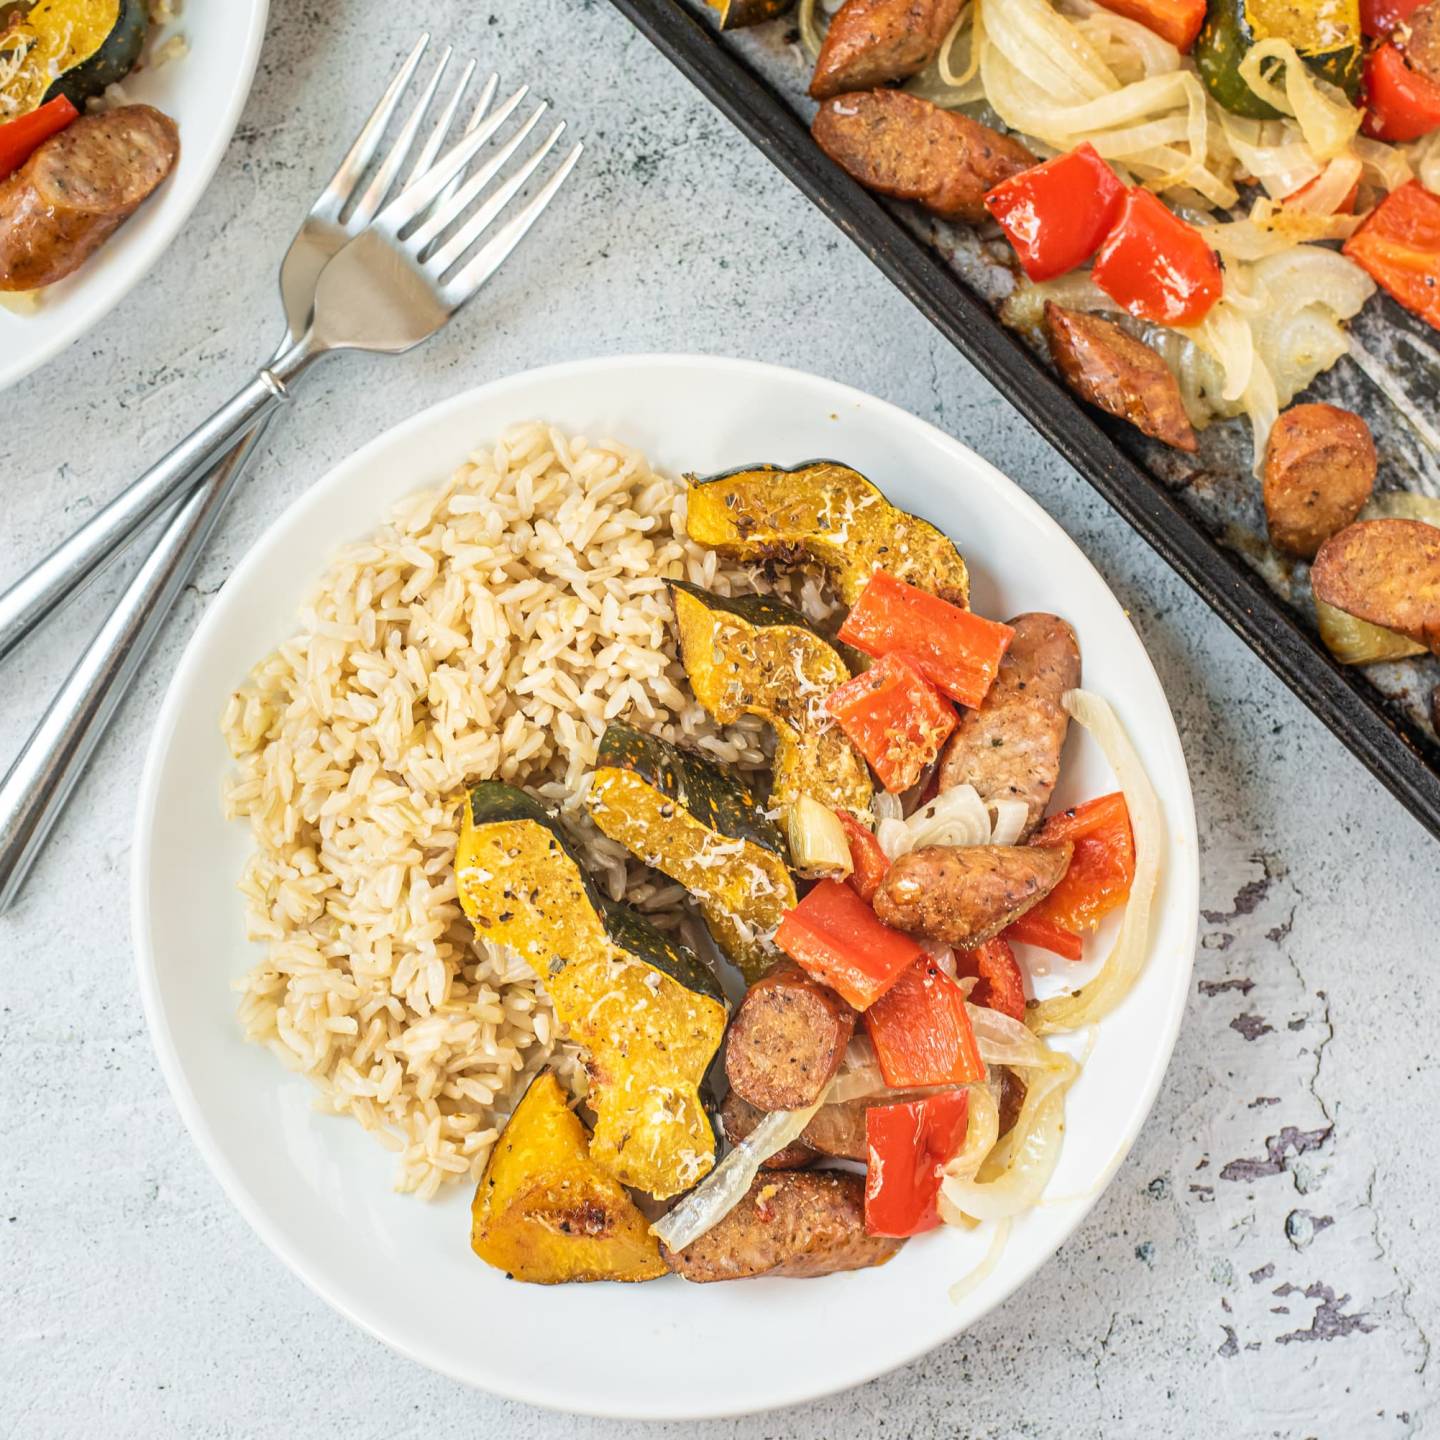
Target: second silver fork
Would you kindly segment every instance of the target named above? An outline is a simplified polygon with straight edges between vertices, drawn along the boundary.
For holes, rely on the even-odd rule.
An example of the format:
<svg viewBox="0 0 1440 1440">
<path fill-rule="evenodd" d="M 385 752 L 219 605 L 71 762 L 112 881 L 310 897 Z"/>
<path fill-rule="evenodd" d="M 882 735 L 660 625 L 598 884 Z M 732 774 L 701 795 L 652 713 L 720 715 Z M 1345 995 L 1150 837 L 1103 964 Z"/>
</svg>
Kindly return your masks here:
<svg viewBox="0 0 1440 1440">
<path fill-rule="evenodd" d="M 175 510 L 157 546 L 143 563 L 0 784 L 0 914 L 13 903 L 48 834 L 124 694 L 194 568 L 220 516 L 251 461 L 268 422 L 268 415 L 235 446 L 192 496 Z M 288 330 L 276 361 L 304 340 L 318 281 L 327 263 L 374 220 L 395 187 L 437 92 L 451 54 L 448 49 L 364 193 L 359 188 L 429 41 L 422 35 L 382 97 L 334 176 L 305 219 L 281 266 L 281 290 Z M 55 606 L 55 575 L 61 565 L 87 566 L 86 579 L 134 534 L 154 508 L 143 509 L 132 488 L 107 508 L 109 527 L 56 552 L 19 586 L 7 593 L 0 618 L 0 655 Z M 491 161 L 467 182 L 463 163 L 428 190 L 413 219 L 433 229 L 432 241 L 448 227 L 439 218 L 463 214 L 524 139 L 546 108 L 542 103 Z M 468 64 L 407 176 L 403 194 L 431 171 L 476 68 Z M 559 128 L 537 154 L 463 228 L 476 233 L 510 201 L 558 137 Z M 566 158 L 561 172 L 506 230 L 518 230 L 490 269 L 499 263 L 528 228 L 578 156 L 578 145 Z M 493 101 L 499 80 L 493 74 L 484 86 L 465 133 L 473 137 Z M 526 94 L 524 86 L 490 117 L 485 136 L 493 134 Z"/>
</svg>

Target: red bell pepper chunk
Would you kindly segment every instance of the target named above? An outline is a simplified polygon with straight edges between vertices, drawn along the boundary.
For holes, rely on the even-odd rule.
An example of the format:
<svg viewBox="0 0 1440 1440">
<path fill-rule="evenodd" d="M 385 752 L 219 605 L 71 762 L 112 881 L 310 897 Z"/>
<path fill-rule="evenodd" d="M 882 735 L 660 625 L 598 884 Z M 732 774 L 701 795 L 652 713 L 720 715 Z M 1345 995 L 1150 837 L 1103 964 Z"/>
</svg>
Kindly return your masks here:
<svg viewBox="0 0 1440 1440">
<path fill-rule="evenodd" d="M 867 904 L 871 902 L 889 868 L 890 862 L 872 831 L 844 809 L 838 809 L 836 813 L 846 834 L 853 868 L 848 882 Z"/>
<path fill-rule="evenodd" d="M 896 1089 L 973 1083 L 984 1079 L 986 1072 L 965 1006 L 965 995 L 958 983 L 927 956 L 908 968 L 863 1015 L 863 1022 L 874 1047 L 882 1075 L 889 1086 Z"/>
<path fill-rule="evenodd" d="M 1360 0 L 1360 12 L 1361 28 L 1364 35 L 1374 38 L 1387 38 L 1397 25 L 1411 16 L 1426 0 Z"/>
<path fill-rule="evenodd" d="M 1419 139 L 1440 127 L 1440 84 L 1410 66 L 1400 48 L 1387 42 L 1374 49 L 1366 59 L 1364 73 L 1364 102 L 1366 113 L 1363 127 L 1367 135 L 1390 142 L 1407 142 Z"/>
<path fill-rule="evenodd" d="M 1191 49 L 1203 25 L 1206 15 L 1206 0 L 1100 0 L 1105 8 L 1145 26 L 1161 36 L 1184 54 Z"/>
<path fill-rule="evenodd" d="M 68 97 L 61 95 L 32 111 L 0 125 L 0 179 L 16 171 L 42 143 L 65 128 L 78 117 L 78 111 Z"/>
<path fill-rule="evenodd" d="M 899 580 L 883 571 L 875 572 L 838 632 L 840 640 L 876 658 L 899 651 L 930 681 L 959 704 L 979 707 L 993 682 L 1015 632 L 1009 626 L 991 621 Z"/>
<path fill-rule="evenodd" d="M 1344 246 L 1342 252 L 1364 269 L 1400 303 L 1440 330 L 1440 199 L 1413 180 L 1390 194 L 1366 219 Z"/>
<path fill-rule="evenodd" d="M 1034 916 L 1033 911 L 1022 916 L 1003 931 L 1002 936 L 1007 942 L 1032 945 L 1052 952 L 1072 961 L 1083 959 L 1083 941 L 1078 934 L 1065 930 L 1045 918 Z"/>
<path fill-rule="evenodd" d="M 1119 219 L 1099 251 L 1091 274 L 1096 284 L 1130 314 L 1145 320 L 1170 325 L 1192 325 L 1201 321 L 1222 294 L 1223 282 L 1219 259 L 1197 229 L 1175 215 L 1151 193 L 1134 186 L 1126 193 Z"/>
<path fill-rule="evenodd" d="M 962 1089 L 938 1093 L 917 1101 L 887 1106 L 871 1106 L 866 1112 L 867 1171 L 866 1176 L 865 1221 L 867 1233 L 904 1238 L 934 1228 L 939 1224 L 938 1200 L 943 1168 L 963 1145 L 968 1127 L 968 1091 Z"/>
<path fill-rule="evenodd" d="M 903 656 L 895 653 L 884 655 L 872 668 L 837 687 L 827 698 L 824 705 L 869 763 L 887 791 L 898 794 L 916 784 L 923 770 L 934 761 L 956 723 L 956 712 L 942 694 Z"/>
<path fill-rule="evenodd" d="M 1123 793 L 1114 792 L 1048 818 L 1030 842 L 1042 846 L 1072 842 L 1072 860 L 1064 876 L 1051 892 L 1005 932 L 1008 937 L 1057 948 L 1047 940 L 1029 938 L 1045 934 L 1045 926 L 1062 936 L 1073 936 L 1073 952 L 1066 958 L 1079 959 L 1083 933 L 1094 929 L 1105 915 L 1125 901 L 1134 879 L 1135 861 L 1133 834 Z"/>
<path fill-rule="evenodd" d="M 884 925 L 851 886 L 834 880 L 823 880 L 813 887 L 798 905 L 785 913 L 775 935 L 776 946 L 818 980 L 834 989 L 858 1012 L 872 1005 L 923 952 L 911 937 Z"/>
<path fill-rule="evenodd" d="M 1028 278 L 1038 282 L 1062 275 L 1082 264 L 1094 254 L 1116 222 L 1125 192 L 1122 182 L 1087 141 L 1068 153 L 1021 172 L 987 192 L 984 205 L 1003 228 Z"/>
<path fill-rule="evenodd" d="M 993 1009 L 1023 1022 L 1026 1004 L 1023 974 L 1010 945 L 1004 938 L 997 937 L 973 949 L 956 952 L 957 974 L 978 976 L 978 982 L 969 995 L 971 1003 L 984 1008 Z"/>
</svg>

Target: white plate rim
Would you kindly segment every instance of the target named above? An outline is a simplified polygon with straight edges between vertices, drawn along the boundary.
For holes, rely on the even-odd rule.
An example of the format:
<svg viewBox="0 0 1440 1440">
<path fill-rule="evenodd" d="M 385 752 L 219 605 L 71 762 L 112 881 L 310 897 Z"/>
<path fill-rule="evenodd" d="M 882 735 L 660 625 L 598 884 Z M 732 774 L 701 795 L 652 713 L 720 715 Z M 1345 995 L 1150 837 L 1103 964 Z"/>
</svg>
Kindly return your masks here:
<svg viewBox="0 0 1440 1440">
<path fill-rule="evenodd" d="M 131 934 L 143 1011 L 160 1068 L 186 1129 L 229 1199 L 270 1250 L 324 1302 L 369 1335 L 409 1359 L 462 1384 L 551 1411 L 630 1421 L 721 1419 L 802 1405 L 841 1393 L 915 1362 L 1007 1302 L 1078 1230 L 1130 1152 L 1152 1110 L 1176 1043 L 1187 999 L 1198 937 L 1199 875 L 1198 833 L 1188 768 L 1163 684 L 1129 615 L 1083 550 L 1044 508 L 994 465 L 946 432 L 894 404 L 852 386 L 792 367 L 699 353 L 649 352 L 554 363 L 494 380 L 439 401 L 367 441 L 299 494 L 258 537 L 225 582 L 237 588 L 263 567 L 271 540 L 344 486 L 349 472 L 364 466 L 375 452 L 418 434 L 453 412 L 544 381 L 582 382 L 588 374 L 657 364 L 819 382 L 839 399 L 881 412 L 887 423 L 921 428 L 983 469 L 1091 572 L 1119 609 L 1161 697 L 1169 723 L 1164 739 L 1178 756 L 1177 814 L 1170 832 L 1183 840 L 1183 858 L 1170 843 L 1171 877 L 1181 882 L 1173 906 L 1195 916 L 1184 952 L 1167 959 L 1175 968 L 1166 1010 L 1132 1120 L 1100 1178 L 1083 1198 L 1069 1197 L 1076 1206 L 1069 1226 L 1053 1247 L 1016 1269 L 991 1304 L 983 1311 L 866 1370 L 853 1371 L 829 1383 L 735 1406 L 655 1410 L 563 1400 L 507 1375 L 478 1376 L 436 1361 L 364 1316 L 332 1292 L 316 1269 L 285 1240 L 220 1150 L 189 1087 L 164 1008 L 153 957 L 146 879 L 151 863 L 151 835 L 167 747 L 175 730 L 188 675 L 197 667 L 223 607 L 212 603 L 186 646 L 168 686 L 146 752 L 138 796 L 131 859 Z"/>
<path fill-rule="evenodd" d="M 184 229 L 210 185 L 231 142 L 252 88 L 268 20 L 269 0 L 243 0 L 250 5 L 250 19 L 236 74 L 238 81 L 207 146 L 199 151 L 199 161 L 188 182 L 194 193 L 167 221 L 146 225 L 142 235 L 115 270 L 108 286 L 97 286 L 95 298 L 76 305 L 73 317 L 11 367 L 0 372 L 0 392 L 13 386 L 69 348 L 102 322 L 149 273 L 159 259 Z M 192 23 L 202 8 L 196 4 L 181 19 Z"/>
</svg>

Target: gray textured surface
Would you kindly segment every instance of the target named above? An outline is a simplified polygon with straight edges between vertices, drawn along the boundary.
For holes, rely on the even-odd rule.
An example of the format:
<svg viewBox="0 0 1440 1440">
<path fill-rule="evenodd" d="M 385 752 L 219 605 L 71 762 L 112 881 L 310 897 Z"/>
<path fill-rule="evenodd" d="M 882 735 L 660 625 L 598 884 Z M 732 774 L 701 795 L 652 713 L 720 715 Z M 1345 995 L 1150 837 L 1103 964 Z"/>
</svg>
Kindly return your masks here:
<svg viewBox="0 0 1440 1440">
<path fill-rule="evenodd" d="M 593 148 L 545 230 L 495 286 L 491 328 L 465 323 L 406 362 L 338 365 L 317 375 L 242 496 L 0 939 L 0 1437 L 250 1436 L 615 1437 L 634 1427 L 556 1417 L 464 1390 L 385 1350 L 332 1313 L 281 1266 L 237 1217 L 189 1144 L 153 1061 L 133 983 L 126 929 L 128 836 L 141 752 L 174 658 L 232 565 L 286 501 L 355 446 L 421 407 L 480 381 L 554 359 L 646 349 L 702 349 L 806 367 L 866 388 L 942 425 L 1007 471 L 1077 537 L 1130 608 L 1171 694 L 1189 757 L 1204 842 L 1203 943 L 1185 1028 L 1154 1114 L 1113 1184 L 1076 1237 L 1004 1310 L 910 1369 L 807 1411 L 656 1431 L 723 1437 L 1117 1435 L 1401 1436 L 1420 1430 L 1440 1390 L 1429 1337 L 1440 1337 L 1435 1025 L 1440 850 L 836 233 L 603 3 L 538 0 L 524 7 L 383 7 L 373 0 L 277 1 L 257 86 L 220 176 L 177 245 L 129 301 L 67 355 L 5 397 L 0 576 L 11 577 L 213 403 L 273 344 L 272 270 L 279 246 L 390 61 L 422 22 L 508 70 L 532 73 Z M 0 753 L 16 747 L 114 590 L 112 581 L 77 601 L 65 624 L 12 659 L 0 694 Z"/>
</svg>

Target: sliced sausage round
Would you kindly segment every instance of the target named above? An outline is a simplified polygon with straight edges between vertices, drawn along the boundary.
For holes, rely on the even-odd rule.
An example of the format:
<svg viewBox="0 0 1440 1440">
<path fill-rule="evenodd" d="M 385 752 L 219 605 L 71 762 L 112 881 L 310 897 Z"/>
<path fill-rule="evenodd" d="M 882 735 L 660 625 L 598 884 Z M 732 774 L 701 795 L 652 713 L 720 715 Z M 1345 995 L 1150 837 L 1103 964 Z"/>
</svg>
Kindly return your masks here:
<svg viewBox="0 0 1440 1440">
<path fill-rule="evenodd" d="M 725 1139 L 731 1145 L 738 1144 L 751 1134 L 764 1117 L 765 1113 L 751 1105 L 731 1089 L 720 1107 L 719 1116 Z M 785 1170 L 802 1168 L 816 1159 L 819 1152 L 806 1143 L 803 1135 L 762 1162 L 762 1168 L 768 1170 Z"/>
<path fill-rule="evenodd" d="M 1296 405 L 1278 417 L 1268 437 L 1263 468 L 1263 498 L 1270 538 L 1277 548 L 1298 558 L 1313 558 L 1323 542 L 1353 521 L 1373 492 L 1377 469 L 1376 451 L 1369 427 L 1359 415 L 1326 403 Z"/>
<path fill-rule="evenodd" d="M 1020 799 L 1028 806 L 1023 838 L 1038 826 L 1057 781 L 1070 716 L 1061 703 L 1063 695 L 1080 684 L 1081 658 L 1074 630 L 1063 618 L 1042 612 L 1029 612 L 1008 621 L 1015 633 L 992 686 L 980 708 L 961 710 L 959 720 L 941 755 L 937 781 L 942 792 L 960 784 L 970 783 L 984 800 Z"/>
<path fill-rule="evenodd" d="M 730 1026 L 726 1046 L 726 1070 L 732 1089 L 742 1098 L 763 1111 L 800 1109 L 818 1100 L 838 1069 L 854 1029 L 856 1013 L 833 991 L 811 977 L 791 960 L 781 960 L 747 992 Z"/>
<path fill-rule="evenodd" d="M 866 1234 L 864 1219 L 865 1177 L 847 1171 L 800 1171 L 760 1173 L 738 1205 L 714 1227 L 677 1254 L 662 1245 L 662 1257 L 673 1272 L 692 1282 L 703 1283 L 766 1276 L 806 1278 L 881 1265 L 897 1252 L 904 1240 Z"/>
<path fill-rule="evenodd" d="M 846 0 L 831 20 L 817 59 L 808 93 L 818 101 L 849 91 L 867 89 L 916 74 L 933 58 L 956 19 L 965 0 Z"/>
<path fill-rule="evenodd" d="M 1086 401 L 1130 423 L 1146 434 L 1182 451 L 1195 452 L 1198 442 L 1184 406 L 1177 379 L 1158 353 L 1113 322 L 1098 315 L 1063 308 L 1047 300 L 1043 317 L 1050 355 L 1069 386 Z"/>
<path fill-rule="evenodd" d="M 939 216 L 979 223 L 987 217 L 982 201 L 987 190 L 1036 163 L 1034 156 L 1018 142 L 958 112 L 945 110 L 905 91 L 880 89 L 846 94 L 823 102 L 812 123 L 813 136 L 827 155 L 867 188 L 898 199 L 915 201 Z"/>
<path fill-rule="evenodd" d="M 1068 841 L 1057 847 L 1013 846 L 925 847 L 900 856 L 891 866 L 874 898 L 876 916 L 892 927 L 968 950 L 992 938 L 1046 896 L 1067 871 L 1074 847 Z"/>
<path fill-rule="evenodd" d="M 29 291 L 55 283 L 75 271 L 154 192 L 174 168 L 179 156 L 179 134 L 173 120 L 148 105 L 134 105 L 80 118 L 38 147 L 20 169 L 0 183 L 0 291 Z"/>
</svg>

